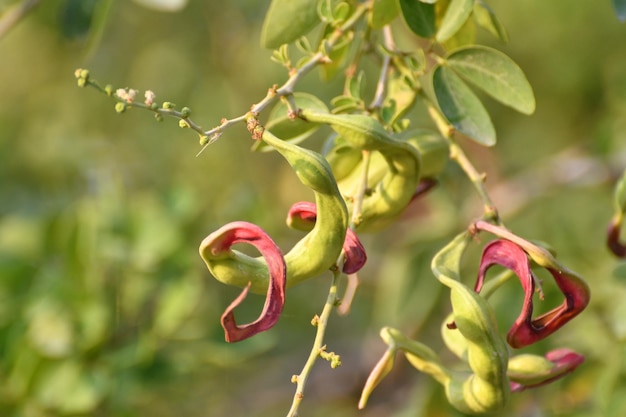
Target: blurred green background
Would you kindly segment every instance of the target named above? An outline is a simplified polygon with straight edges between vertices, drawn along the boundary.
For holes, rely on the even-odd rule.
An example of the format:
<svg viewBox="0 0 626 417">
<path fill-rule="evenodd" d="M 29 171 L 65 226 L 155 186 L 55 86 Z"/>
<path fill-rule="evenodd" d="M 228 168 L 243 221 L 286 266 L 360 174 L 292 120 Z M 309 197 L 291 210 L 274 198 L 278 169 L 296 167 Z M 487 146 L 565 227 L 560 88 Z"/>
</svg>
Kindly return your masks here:
<svg viewBox="0 0 626 417">
<path fill-rule="evenodd" d="M 103 84 L 155 91 L 158 99 L 191 107 L 194 119 L 206 128 L 219 124 L 220 118 L 238 116 L 263 97 L 269 85 L 285 81 L 285 73 L 257 43 L 268 1 L 240 0 L 225 2 L 191 0 L 180 12 L 158 12 L 133 1 L 47 0 L 0 40 L 0 415 L 29 417 L 79 415 L 108 416 L 275 416 L 287 413 L 295 387 L 288 381 L 301 370 L 315 335 L 309 320 L 322 309 L 329 283 L 325 276 L 289 290 L 284 313 L 275 329 L 236 345 L 224 343 L 219 314 L 240 291 L 214 281 L 196 253 L 200 240 L 228 221 L 245 220 L 260 224 L 286 249 L 300 236 L 284 227 L 285 210 L 296 200 L 311 198 L 278 155 L 250 153 L 250 138 L 243 126 L 235 126 L 197 158 L 197 135 L 179 129 L 172 119 L 157 124 L 148 112 L 133 110 L 116 115 L 113 101 L 91 89 L 77 89 L 73 70 L 84 66 Z M 586 276 L 592 288 L 592 304 L 582 316 L 530 351 L 538 353 L 565 345 L 586 354 L 587 360 L 575 373 L 551 385 L 516 395 L 503 416 L 626 416 L 626 283 L 612 272 L 620 264 L 604 249 L 605 229 L 612 212 L 612 185 L 626 164 L 626 25 L 618 23 L 608 0 L 580 2 L 531 0 L 520 2 L 492 1 L 492 5 L 509 31 L 510 43 L 504 46 L 482 32 L 481 41 L 506 52 L 524 69 L 537 95 L 537 112 L 528 118 L 486 100 L 500 138 L 495 149 L 483 149 L 464 143 L 477 166 L 488 173 L 487 184 L 508 226 L 520 235 L 550 243 L 564 264 Z M 351 313 L 344 317 L 333 316 L 327 337 L 328 349 L 341 354 L 343 365 L 334 371 L 323 361 L 314 369 L 301 410 L 302 416 L 460 416 L 446 404 L 441 388 L 402 360 L 373 395 L 365 411 L 355 409 L 364 380 L 385 347 L 376 334 L 382 325 L 395 326 L 439 350 L 438 329 L 449 308 L 447 296 L 428 270 L 432 254 L 480 213 L 480 205 L 461 173 L 451 165 L 438 189 L 412 207 L 402 221 L 383 233 L 363 237 L 369 257 Z M 504 327 L 514 319 L 522 296 L 518 284 L 510 284 L 493 301 Z M 341 80 L 322 85 L 314 72 L 299 87 L 328 99 L 337 94 Z M 254 318 L 263 304 L 263 297 L 248 297 L 240 319 Z M 547 307 L 561 302 L 546 284 Z M 477 264 L 468 258 L 469 281 Z M 0 13 L 16 3 L 2 0 Z"/>
</svg>

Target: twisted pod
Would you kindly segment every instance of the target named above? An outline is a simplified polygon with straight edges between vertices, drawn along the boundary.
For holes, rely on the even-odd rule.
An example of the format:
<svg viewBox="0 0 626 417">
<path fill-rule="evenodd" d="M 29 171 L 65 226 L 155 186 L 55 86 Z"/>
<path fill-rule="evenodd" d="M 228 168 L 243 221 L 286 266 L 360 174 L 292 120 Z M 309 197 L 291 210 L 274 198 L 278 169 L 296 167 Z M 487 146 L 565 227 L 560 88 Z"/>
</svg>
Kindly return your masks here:
<svg viewBox="0 0 626 417">
<path fill-rule="evenodd" d="M 314 191 L 316 209 L 316 222 L 310 230 L 284 257 L 286 268 L 286 288 L 327 271 L 337 262 L 343 246 L 348 226 L 348 212 L 343 199 L 340 194 L 328 163 L 317 153 L 283 141 L 266 130 L 262 134 L 262 140 L 277 150 L 288 162 L 302 183 Z M 251 257 L 232 249 L 215 252 L 213 248 L 217 237 L 213 234 L 205 238 L 201 244 L 199 250 L 201 256 L 213 276 L 222 283 L 250 289 L 252 293 L 263 293 L 268 287 L 270 279 L 266 263 L 262 257 Z"/>
<path fill-rule="evenodd" d="M 451 289 L 452 316 L 455 326 L 445 325 L 443 331 L 444 340 L 454 353 L 468 363 L 471 372 L 451 370 L 443 365 L 438 355 L 426 345 L 409 339 L 396 329 L 386 328 L 381 329 L 381 337 L 389 347 L 370 375 L 363 390 L 359 407 L 364 407 L 370 394 L 380 381 L 391 369 L 394 363 L 395 353 L 399 350 L 403 352 L 410 363 L 417 369 L 430 375 L 444 386 L 447 398 L 452 406 L 464 413 L 475 414 L 491 412 L 502 408 L 507 402 L 511 391 L 507 375 L 508 351 L 504 339 L 499 335 L 495 315 L 486 300 L 459 281 L 459 265 L 461 257 L 471 237 L 469 233 L 462 233 L 434 256 L 432 263 L 432 269 L 438 280 Z"/>
<path fill-rule="evenodd" d="M 218 257 L 222 254 L 231 251 L 231 246 L 238 243 L 249 243 L 257 248 L 266 262 L 269 278 L 266 299 L 263 309 L 258 319 L 251 323 L 240 326 L 237 325 L 234 315 L 234 310 L 246 297 L 250 286 L 250 282 L 242 292 L 227 308 L 221 317 L 221 323 L 225 332 L 225 338 L 227 342 L 236 342 L 247 338 L 272 327 L 278 320 L 284 306 L 286 277 L 286 267 L 284 257 L 280 249 L 274 242 L 259 226 L 246 222 L 233 222 L 224 226 L 208 236 L 205 240 L 208 244 L 205 250 L 210 252 L 211 256 Z"/>
<path fill-rule="evenodd" d="M 459 271 L 460 260 L 471 237 L 467 232 L 458 236 L 438 253 L 432 260 L 432 271 L 440 282 L 451 289 L 451 300 L 455 330 L 448 327 L 448 331 L 459 332 L 465 340 L 467 362 L 473 373 L 468 376 L 455 374 L 445 385 L 448 399 L 455 408 L 467 413 L 481 413 L 494 411 L 503 407 L 506 403 L 510 394 L 509 381 L 507 376 L 508 354 L 506 343 L 499 334 L 497 322 L 493 311 L 485 299 L 460 282 Z"/>
<path fill-rule="evenodd" d="M 525 292 L 525 297 L 522 312 L 511 328 L 507 336 L 507 340 L 512 347 L 517 348 L 523 347 L 539 341 L 553 333 L 584 310 L 590 301 L 590 288 L 584 279 L 576 273 L 562 265 L 546 250 L 516 235 L 504 228 L 481 220 L 475 223 L 474 228 L 492 233 L 502 238 L 491 243 L 485 247 L 482 258 L 477 282 L 475 288 L 477 292 L 481 290 L 487 269 L 496 263 L 511 270 L 518 276 Z M 535 282 L 530 267 L 529 258 L 539 266 L 544 268 L 551 274 L 564 297 L 563 302 L 557 307 L 533 319 L 532 314 L 533 310 L 532 297 Z"/>
<path fill-rule="evenodd" d="M 384 160 L 385 170 L 374 169 L 372 175 L 368 175 L 368 190 L 362 204 L 360 221 L 356 229 L 370 229 L 382 226 L 397 216 L 411 200 L 418 185 L 420 173 L 420 155 L 414 147 L 404 141 L 396 139 L 389 134 L 378 121 L 366 115 L 358 114 L 331 114 L 303 108 L 300 114 L 302 118 L 314 123 L 328 124 L 339 136 L 337 142 L 340 146 L 345 144 L 361 153 L 361 151 L 378 151 Z M 355 187 L 360 187 L 360 181 L 350 179 L 349 173 L 354 171 L 360 160 L 360 155 L 348 150 L 338 158 L 344 160 L 339 162 L 337 176 L 342 179 L 342 191 L 347 197 L 348 206 L 351 205 L 351 197 L 357 194 Z"/>
</svg>

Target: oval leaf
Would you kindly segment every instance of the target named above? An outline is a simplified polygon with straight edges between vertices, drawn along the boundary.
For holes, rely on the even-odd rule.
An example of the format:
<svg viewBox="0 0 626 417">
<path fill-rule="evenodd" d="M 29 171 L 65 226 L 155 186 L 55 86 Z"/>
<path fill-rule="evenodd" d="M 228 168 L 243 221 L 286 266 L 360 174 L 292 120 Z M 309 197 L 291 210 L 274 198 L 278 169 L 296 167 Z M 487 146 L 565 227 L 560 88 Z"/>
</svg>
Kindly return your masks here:
<svg viewBox="0 0 626 417">
<path fill-rule="evenodd" d="M 448 66 L 498 101 L 524 114 L 532 114 L 535 109 L 535 100 L 532 88 L 519 66 L 506 55 L 496 50 L 482 46 L 471 46 L 453 51 L 447 58 Z"/>
<path fill-rule="evenodd" d="M 370 15 L 370 19 L 369 23 L 372 28 L 377 30 L 382 28 L 393 20 L 397 16 L 399 12 L 398 7 L 396 0 L 374 0 L 372 7 L 372 11 Z"/>
<path fill-rule="evenodd" d="M 403 18 L 410 30 L 417 35 L 424 38 L 431 38 L 435 33 L 435 8 L 433 4 L 429 4 L 414 0 L 398 0 Z"/>
<path fill-rule="evenodd" d="M 261 32 L 261 46 L 270 49 L 278 48 L 281 45 L 292 42 L 308 33 L 320 20 L 317 11 L 317 0 L 273 0 L 266 15 Z"/>
<path fill-rule="evenodd" d="M 279 101 L 272 109 L 265 127 L 278 137 L 285 141 L 295 144 L 300 143 L 312 135 L 320 126 L 319 124 L 307 122 L 299 118 L 291 119 L 288 114 L 289 110 L 288 106 L 284 101 Z M 322 112 L 328 112 L 328 108 L 323 101 L 311 94 L 301 92 L 297 92 L 293 94 L 295 102 L 298 108 L 306 109 L 310 109 Z M 253 146 L 253 150 L 258 151 L 272 151 L 274 149 L 263 141 L 256 141 Z"/>
<path fill-rule="evenodd" d="M 508 43 L 508 34 L 505 28 L 492 9 L 485 3 L 481 0 L 477 0 L 474 5 L 473 15 L 478 25 L 490 32 L 494 36 L 503 42 Z"/>
<path fill-rule="evenodd" d="M 473 139 L 480 144 L 487 146 L 493 146 L 496 142 L 495 130 L 488 114 L 481 102 L 465 83 L 452 71 L 446 67 L 438 66 L 433 73 L 433 86 L 435 95 L 439 106 L 443 114 L 455 129 Z"/>
<path fill-rule="evenodd" d="M 474 0 L 452 0 L 447 8 L 436 36 L 436 40 L 439 42 L 444 42 L 453 36 L 464 24 L 472 12 Z"/>
</svg>

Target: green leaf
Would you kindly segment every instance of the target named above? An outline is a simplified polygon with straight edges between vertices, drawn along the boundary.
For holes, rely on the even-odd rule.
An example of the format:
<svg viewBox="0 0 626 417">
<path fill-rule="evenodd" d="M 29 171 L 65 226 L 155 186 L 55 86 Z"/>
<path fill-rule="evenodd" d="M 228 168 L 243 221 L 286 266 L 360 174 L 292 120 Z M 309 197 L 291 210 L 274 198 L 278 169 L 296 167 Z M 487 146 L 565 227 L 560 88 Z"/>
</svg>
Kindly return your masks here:
<svg viewBox="0 0 626 417">
<path fill-rule="evenodd" d="M 481 46 L 471 46 L 453 51 L 447 58 L 448 66 L 498 101 L 524 114 L 532 114 L 535 109 L 535 100 L 532 88 L 522 71 L 513 60 L 501 52 L 493 49 Z"/>
<path fill-rule="evenodd" d="M 453 36 L 464 24 L 472 12 L 474 0 L 452 0 L 449 5 L 446 11 L 436 36 L 436 40 L 439 42 L 444 42 Z"/>
<path fill-rule="evenodd" d="M 412 32 L 421 37 L 426 38 L 432 37 L 435 33 L 435 8 L 433 4 L 428 4 L 415 0 L 398 0 L 404 21 Z"/>
<path fill-rule="evenodd" d="M 45 407 L 56 410 L 62 415 L 86 414 L 92 412 L 101 401 L 105 393 L 104 377 L 87 369 L 75 359 L 60 362 L 52 362 L 40 372 L 35 383 L 34 393 L 38 402 Z"/>
<path fill-rule="evenodd" d="M 261 46 L 270 49 L 277 48 L 283 44 L 289 43 L 308 33 L 320 20 L 317 11 L 317 0 L 272 0 L 264 21 L 261 33 Z"/>
<path fill-rule="evenodd" d="M 319 66 L 321 77 L 324 81 L 328 81 L 334 78 L 340 71 L 344 67 L 346 60 L 351 48 L 354 44 L 354 32 L 351 31 L 344 34 L 343 36 L 328 53 L 329 62 L 325 62 L 323 65 Z M 331 25 L 328 25 L 325 31 L 325 35 L 335 30 Z"/>
<path fill-rule="evenodd" d="M 376 30 L 382 28 L 389 23 L 398 16 L 399 12 L 397 0 L 374 0 L 372 11 L 370 15 L 370 21 L 369 21 L 371 28 Z"/>
<path fill-rule="evenodd" d="M 490 32 L 493 36 L 508 44 L 508 34 L 505 28 L 489 5 L 488 5 L 481 0 L 477 0 L 474 5 L 473 15 L 478 25 Z"/>
<path fill-rule="evenodd" d="M 276 136 L 288 142 L 295 144 L 300 143 L 312 135 L 321 125 L 314 123 L 310 123 L 298 118 L 291 120 L 288 115 L 289 107 L 284 101 L 280 101 L 275 105 L 271 111 L 267 122 L 264 127 L 269 130 Z M 312 109 L 325 112 L 329 112 L 327 106 L 318 98 L 311 94 L 301 92 L 297 92 L 293 94 L 296 105 L 300 108 Z M 274 149 L 269 146 L 263 141 L 257 141 L 252 150 L 268 152 Z"/>
<path fill-rule="evenodd" d="M 444 46 L 445 50 L 449 51 L 468 46 L 476 44 L 476 23 L 471 19 L 467 19 L 463 25 L 457 30 L 455 34 L 444 42 L 441 44 Z"/>
<path fill-rule="evenodd" d="M 433 86 L 435 95 L 439 106 L 443 114 L 456 130 L 468 136 L 484 146 L 493 146 L 496 142 L 496 136 L 494 127 L 486 110 L 480 101 L 465 83 L 452 71 L 448 67 L 438 66 L 433 73 Z"/>
<path fill-rule="evenodd" d="M 626 0 L 613 0 L 613 6 L 615 10 L 617 16 L 620 21 L 622 22 L 626 21 Z"/>
<path fill-rule="evenodd" d="M 157 305 L 154 320 L 154 331 L 160 337 L 172 337 L 176 332 L 189 318 L 197 307 L 203 290 L 203 282 L 198 276 L 190 275 L 167 285 L 156 301 Z"/>
</svg>

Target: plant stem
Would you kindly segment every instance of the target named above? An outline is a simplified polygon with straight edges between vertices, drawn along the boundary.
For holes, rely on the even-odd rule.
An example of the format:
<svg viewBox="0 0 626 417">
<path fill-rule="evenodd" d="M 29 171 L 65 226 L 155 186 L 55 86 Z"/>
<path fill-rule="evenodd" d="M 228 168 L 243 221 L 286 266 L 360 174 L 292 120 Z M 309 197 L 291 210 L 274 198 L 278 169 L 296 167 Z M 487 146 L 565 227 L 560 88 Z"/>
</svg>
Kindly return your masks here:
<svg viewBox="0 0 626 417">
<path fill-rule="evenodd" d="M 297 384 L 297 388 L 293 400 L 292 405 L 286 417 L 296 417 L 298 414 L 298 408 L 304 396 L 304 389 L 309 376 L 315 363 L 323 349 L 324 337 L 330 315 L 337 301 L 337 285 L 338 279 L 341 273 L 338 267 L 333 273 L 331 285 L 326 302 L 322 311 L 321 315 L 314 318 L 314 323 L 317 327 L 316 334 L 313 346 L 308 358 L 300 374 L 293 377 L 293 379 Z"/>
<path fill-rule="evenodd" d="M 311 56 L 302 66 L 292 73 L 285 83 L 281 87 L 276 86 L 269 89 L 267 95 L 260 101 L 251 107 L 250 112 L 254 114 L 258 114 L 281 97 L 293 94 L 295 86 L 303 77 L 314 69 L 318 65 L 327 61 L 328 57 L 327 54 L 340 39 L 343 34 L 357 24 L 369 7 L 367 3 L 358 4 L 353 14 L 339 28 L 334 31 L 325 43 L 325 50 L 321 50 Z M 223 129 L 235 123 L 245 120 L 245 115 L 232 119 L 224 119 L 221 125 L 204 132 L 205 136 L 218 138 Z"/>
<path fill-rule="evenodd" d="M 383 54 L 383 61 L 377 84 L 374 98 L 369 107 L 371 110 L 378 109 L 382 107 L 385 96 L 388 74 L 389 76 L 389 69 L 391 61 L 391 56 L 387 54 Z M 391 51 L 395 46 L 389 25 L 388 25 L 383 28 L 383 32 L 385 44 Z"/>
<path fill-rule="evenodd" d="M 500 220 L 498 212 L 496 207 L 491 199 L 485 186 L 486 174 L 478 172 L 463 150 L 454 139 L 455 130 L 444 118 L 439 111 L 430 103 L 428 107 L 429 114 L 436 124 L 441 134 L 448 140 L 450 151 L 450 159 L 456 162 L 465 173 L 473 185 L 480 197 L 483 203 L 483 218 L 487 220 L 491 220 L 499 224 Z"/>
</svg>

